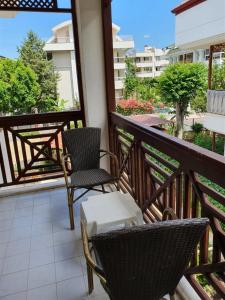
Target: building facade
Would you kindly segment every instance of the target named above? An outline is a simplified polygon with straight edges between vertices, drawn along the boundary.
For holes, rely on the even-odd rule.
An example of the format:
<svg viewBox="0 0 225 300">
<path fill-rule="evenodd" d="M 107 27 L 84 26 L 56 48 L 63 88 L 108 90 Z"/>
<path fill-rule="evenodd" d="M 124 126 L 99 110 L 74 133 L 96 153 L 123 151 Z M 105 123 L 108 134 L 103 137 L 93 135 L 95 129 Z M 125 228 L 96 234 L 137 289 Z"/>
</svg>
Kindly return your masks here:
<svg viewBox="0 0 225 300">
<path fill-rule="evenodd" d="M 167 58 L 167 53 L 168 51 L 166 50 L 155 48 L 149 46 L 145 46 L 144 51 L 137 51 L 135 54 L 135 61 L 137 69 L 137 76 L 143 78 L 149 77 L 151 78 L 159 76 L 169 63 L 168 59 Z"/>
<path fill-rule="evenodd" d="M 209 48 L 203 49 L 191 49 L 193 50 L 181 49 L 179 48 L 174 46 L 170 46 L 169 48 L 168 46 L 168 51 L 166 57 L 170 64 L 173 64 L 179 62 L 187 63 L 196 62 L 202 62 L 208 64 L 209 58 Z M 222 64 L 222 61 L 223 63 L 225 57 L 224 52 L 216 52 L 218 53 L 214 53 L 214 63 L 218 64 Z"/>
<path fill-rule="evenodd" d="M 137 68 L 137 76 L 143 78 L 147 77 L 150 78 L 159 76 L 169 63 L 167 56 L 168 49 L 159 49 L 148 46 L 145 46 L 143 51 L 135 51 L 135 44 L 132 36 L 123 36 L 119 35 L 120 27 L 114 24 L 112 26 L 113 43 L 114 65 L 115 87 L 115 98 L 118 100 L 123 98 L 124 82 L 126 71 L 126 57 L 131 57 L 133 58 Z M 73 39 L 72 24 L 70 20 L 57 25 L 52 29 L 53 35 L 45 44 L 45 49 L 48 58 L 53 60 L 56 70 L 59 75 L 58 90 L 60 98 L 66 100 L 65 104 L 66 108 L 73 108 L 79 100 L 78 97 L 78 90 L 76 68 L 75 52 L 74 48 Z"/>
</svg>

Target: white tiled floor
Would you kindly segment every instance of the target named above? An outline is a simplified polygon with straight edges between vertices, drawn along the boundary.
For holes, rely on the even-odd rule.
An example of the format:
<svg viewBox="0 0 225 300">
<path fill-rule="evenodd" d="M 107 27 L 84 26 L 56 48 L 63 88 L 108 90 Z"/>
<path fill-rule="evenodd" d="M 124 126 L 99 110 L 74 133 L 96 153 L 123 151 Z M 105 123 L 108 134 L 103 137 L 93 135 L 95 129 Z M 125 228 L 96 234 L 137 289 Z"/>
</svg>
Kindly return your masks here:
<svg viewBox="0 0 225 300">
<path fill-rule="evenodd" d="M 58 189 L 32 194 L 26 194 L 15 197 L 4 198 L 0 198 L 0 300 L 85 300 L 89 299 L 102 300 L 109 299 L 102 288 L 98 280 L 95 278 L 95 290 L 91 296 L 87 296 L 87 290 L 86 269 L 82 251 L 78 212 L 79 210 L 79 204 L 75 204 L 76 216 L 76 227 L 75 231 L 70 231 L 67 204 L 65 189 Z"/>
</svg>

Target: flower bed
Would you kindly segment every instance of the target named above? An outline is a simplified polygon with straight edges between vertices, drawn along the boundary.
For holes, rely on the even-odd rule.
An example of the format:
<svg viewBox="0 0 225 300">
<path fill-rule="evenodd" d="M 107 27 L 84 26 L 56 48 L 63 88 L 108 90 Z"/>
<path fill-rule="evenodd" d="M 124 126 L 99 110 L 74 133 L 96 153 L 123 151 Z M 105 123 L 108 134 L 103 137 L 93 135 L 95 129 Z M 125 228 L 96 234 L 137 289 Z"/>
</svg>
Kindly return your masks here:
<svg viewBox="0 0 225 300">
<path fill-rule="evenodd" d="M 152 113 L 154 109 L 153 104 L 153 99 L 148 100 L 150 101 L 141 101 L 143 102 L 133 99 L 126 99 L 128 100 L 122 99 L 124 100 L 119 100 L 117 104 L 117 112 L 122 114 L 123 115 L 141 114 Z"/>
</svg>

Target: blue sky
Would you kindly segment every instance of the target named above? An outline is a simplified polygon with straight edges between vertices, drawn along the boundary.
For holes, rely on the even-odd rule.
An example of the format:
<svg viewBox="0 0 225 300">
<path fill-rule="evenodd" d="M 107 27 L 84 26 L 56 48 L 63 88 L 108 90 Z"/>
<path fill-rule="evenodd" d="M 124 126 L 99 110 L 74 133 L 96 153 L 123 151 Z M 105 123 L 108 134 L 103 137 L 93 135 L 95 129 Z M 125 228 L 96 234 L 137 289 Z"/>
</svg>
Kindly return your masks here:
<svg viewBox="0 0 225 300">
<path fill-rule="evenodd" d="M 180 0 L 113 0 L 113 22 L 120 26 L 122 35 L 133 35 L 137 49 L 143 49 L 145 44 L 151 45 L 157 47 L 164 47 L 174 42 L 174 17 L 170 12 L 173 7 L 180 3 Z M 33 31 L 37 32 L 40 37 L 47 40 L 51 35 L 51 28 L 57 24 L 68 19 L 68 15 L 64 14 L 24 13 L 20 13 L 13 19 L 0 19 L 0 55 L 15 58 L 17 55 L 17 46 L 21 44 L 26 35 L 27 31 L 32 29 Z"/>
</svg>

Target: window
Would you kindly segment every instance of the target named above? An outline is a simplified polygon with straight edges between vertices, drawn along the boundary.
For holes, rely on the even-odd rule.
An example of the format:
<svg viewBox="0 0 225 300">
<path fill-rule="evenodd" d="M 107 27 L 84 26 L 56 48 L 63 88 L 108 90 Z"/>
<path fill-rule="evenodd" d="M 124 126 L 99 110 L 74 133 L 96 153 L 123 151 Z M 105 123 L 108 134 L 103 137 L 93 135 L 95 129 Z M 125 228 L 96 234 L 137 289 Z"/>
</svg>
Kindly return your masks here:
<svg viewBox="0 0 225 300">
<path fill-rule="evenodd" d="M 52 52 L 47 52 L 47 60 L 49 61 L 53 59 L 53 57 Z"/>
</svg>

